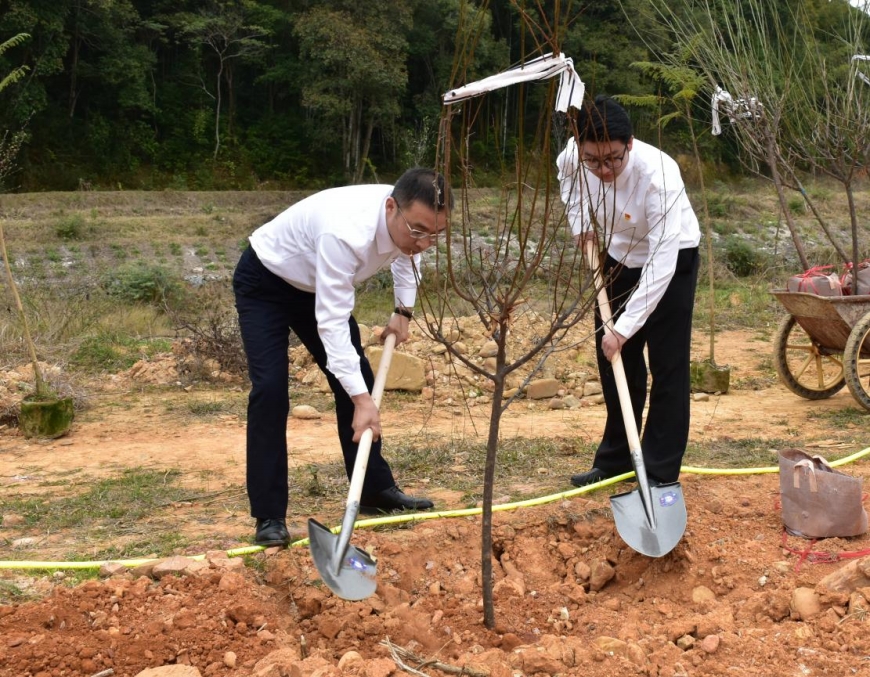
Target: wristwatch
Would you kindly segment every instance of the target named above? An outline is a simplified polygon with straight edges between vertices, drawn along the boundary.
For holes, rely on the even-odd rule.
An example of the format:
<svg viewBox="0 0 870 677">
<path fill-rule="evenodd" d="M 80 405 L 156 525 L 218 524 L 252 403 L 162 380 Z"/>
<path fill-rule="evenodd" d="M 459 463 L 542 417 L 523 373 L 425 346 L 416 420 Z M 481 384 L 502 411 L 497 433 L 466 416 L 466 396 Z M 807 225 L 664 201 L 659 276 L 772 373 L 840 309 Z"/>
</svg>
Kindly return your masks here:
<svg viewBox="0 0 870 677">
<path fill-rule="evenodd" d="M 408 319 L 413 319 L 413 310 L 403 306 L 398 306 L 394 309 L 394 313 L 402 316 Z"/>
</svg>

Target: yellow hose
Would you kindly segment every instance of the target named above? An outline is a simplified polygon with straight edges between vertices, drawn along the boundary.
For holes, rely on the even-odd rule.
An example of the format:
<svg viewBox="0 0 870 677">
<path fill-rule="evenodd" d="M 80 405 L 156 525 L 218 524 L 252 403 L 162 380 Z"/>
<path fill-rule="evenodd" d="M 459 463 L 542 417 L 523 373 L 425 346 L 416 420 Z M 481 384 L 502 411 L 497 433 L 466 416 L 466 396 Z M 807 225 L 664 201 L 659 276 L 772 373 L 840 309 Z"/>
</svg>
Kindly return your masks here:
<svg viewBox="0 0 870 677">
<path fill-rule="evenodd" d="M 0 569 L 64 569 L 68 570 L 97 569 L 107 564 L 120 564 L 131 568 L 159 561 L 166 558 L 149 559 L 89 561 L 75 562 L 41 561 L 0 561 Z M 628 472 L 597 483 L 574 489 L 533 499 L 529 499 L 512 503 L 492 505 L 493 513 L 540 505 L 570 498 L 603 488 L 634 477 L 634 472 Z M 436 512 L 397 514 L 357 521 L 354 528 L 363 528 L 447 518 L 473 516 L 482 513 L 482 508 L 471 508 Z M 722 469 L 682 466 L 681 473 L 708 475 L 741 475 L 779 473 L 778 466 L 750 468 Z M 870 446 L 860 451 L 830 463 L 831 467 L 838 467 L 854 462 L 870 454 Z M 248 546 L 226 551 L 229 557 L 251 554 L 265 550 L 265 546 Z M 291 547 L 307 546 L 310 540 L 306 538 L 291 543 Z M 205 554 L 186 556 L 194 560 L 204 560 Z M 331 533 L 339 533 L 341 525 L 331 528 Z"/>
</svg>

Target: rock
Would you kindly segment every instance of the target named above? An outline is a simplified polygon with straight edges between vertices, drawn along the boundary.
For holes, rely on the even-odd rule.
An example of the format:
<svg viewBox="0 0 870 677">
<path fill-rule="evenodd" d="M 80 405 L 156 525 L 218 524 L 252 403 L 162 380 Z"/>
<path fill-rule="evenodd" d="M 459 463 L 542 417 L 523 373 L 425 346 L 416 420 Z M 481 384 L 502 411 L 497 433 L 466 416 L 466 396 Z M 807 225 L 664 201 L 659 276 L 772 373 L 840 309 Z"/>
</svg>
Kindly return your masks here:
<svg viewBox="0 0 870 677">
<path fill-rule="evenodd" d="M 21 515 L 12 513 L 7 513 L 0 517 L 0 521 L 2 521 L 2 527 L 8 527 L 19 526 L 25 523 L 25 517 Z"/>
<path fill-rule="evenodd" d="M 608 655 L 617 656 L 626 656 L 628 644 L 624 641 L 616 638 L 605 636 L 601 636 L 594 639 L 593 642 L 596 646 Z"/>
<path fill-rule="evenodd" d="M 589 581 L 590 585 L 590 591 L 600 591 L 615 575 L 615 570 L 606 560 L 601 560 L 594 563 L 592 567 Z"/>
<path fill-rule="evenodd" d="M 426 370 L 426 363 L 418 357 L 404 353 L 394 352 L 392 358 L 391 365 L 385 385 L 385 390 L 403 390 L 415 392 L 420 392 L 427 385 L 425 376 Z M 377 372 L 383 350 L 379 347 L 370 347 L 365 351 L 374 372 Z"/>
<path fill-rule="evenodd" d="M 685 652 L 693 648 L 695 644 L 695 638 L 690 635 L 684 635 L 676 640 L 676 645 Z"/>
<path fill-rule="evenodd" d="M 821 612 L 821 603 L 818 594 L 811 588 L 800 587 L 794 590 L 792 596 L 790 606 L 792 613 L 800 620 L 807 620 L 817 615 Z"/>
<path fill-rule="evenodd" d="M 720 643 L 720 636 L 713 634 L 704 638 L 699 645 L 701 650 L 708 654 L 712 654 L 717 651 Z"/>
<path fill-rule="evenodd" d="M 581 400 L 573 395 L 566 395 L 563 399 L 564 406 L 569 409 L 578 409 L 581 405 Z"/>
<path fill-rule="evenodd" d="M 338 664 L 339 670 L 345 670 L 354 665 L 365 663 L 363 658 L 357 651 L 347 651 L 340 659 Z"/>
<path fill-rule="evenodd" d="M 715 593 L 706 586 L 697 586 L 692 591 L 692 601 L 697 604 L 702 604 L 702 603 L 715 601 L 716 597 Z"/>
<path fill-rule="evenodd" d="M 564 400 L 558 397 L 554 397 L 556 398 L 551 399 L 549 403 L 548 408 L 552 410 L 559 410 L 566 409 L 567 406 Z"/>
<path fill-rule="evenodd" d="M 236 668 L 237 659 L 237 655 L 231 651 L 226 651 L 223 657 L 223 662 L 226 667 L 232 669 Z"/>
<path fill-rule="evenodd" d="M 837 592 L 849 592 L 863 587 L 870 586 L 870 556 L 850 562 L 824 577 L 816 586 L 817 590 L 825 589 Z"/>
<path fill-rule="evenodd" d="M 523 673 L 529 675 L 541 673 L 548 675 L 553 675 L 560 674 L 565 672 L 565 666 L 562 662 L 551 656 L 541 647 L 525 645 L 516 649 L 512 658 L 517 661 L 518 665 L 523 671 Z"/>
<path fill-rule="evenodd" d="M 598 381 L 589 380 L 584 383 L 583 390 L 583 394 L 584 398 L 603 394 L 603 392 L 601 383 Z"/>
<path fill-rule="evenodd" d="M 526 390 L 526 397 L 533 400 L 546 399 L 551 398 L 557 395 L 559 390 L 562 386 L 558 380 L 554 379 L 539 379 L 530 382 Z"/>
<path fill-rule="evenodd" d="M 166 665 L 158 667 L 149 668 L 137 673 L 135 677 L 202 677 L 202 673 L 195 667 L 187 665 Z"/>
<path fill-rule="evenodd" d="M 483 345 L 478 352 L 478 356 L 482 358 L 491 358 L 496 356 L 498 352 L 498 344 L 494 341 L 489 341 Z"/>
<path fill-rule="evenodd" d="M 256 663 L 251 674 L 254 677 L 279 677 L 292 674 L 291 670 L 291 666 L 295 666 L 301 659 L 297 650 L 293 648 L 283 648 L 270 653 Z M 297 670 L 297 674 L 301 674 Z"/>
<path fill-rule="evenodd" d="M 122 574 L 127 572 L 128 568 L 127 566 L 118 562 L 107 562 L 102 564 L 99 570 L 99 576 L 106 578 Z"/>
<path fill-rule="evenodd" d="M 857 614 L 861 613 L 866 614 L 870 609 L 867 598 L 859 591 L 855 591 L 850 596 L 848 606 L 848 612 L 851 614 Z"/>
<path fill-rule="evenodd" d="M 195 561 L 188 557 L 178 556 L 172 556 L 154 565 L 151 574 L 155 579 L 160 579 L 168 575 L 181 575 L 187 567 L 188 567 Z"/>
<path fill-rule="evenodd" d="M 320 412 L 310 405 L 297 405 L 292 408 L 292 417 L 304 420 L 311 420 L 320 419 L 322 416 Z"/>
</svg>

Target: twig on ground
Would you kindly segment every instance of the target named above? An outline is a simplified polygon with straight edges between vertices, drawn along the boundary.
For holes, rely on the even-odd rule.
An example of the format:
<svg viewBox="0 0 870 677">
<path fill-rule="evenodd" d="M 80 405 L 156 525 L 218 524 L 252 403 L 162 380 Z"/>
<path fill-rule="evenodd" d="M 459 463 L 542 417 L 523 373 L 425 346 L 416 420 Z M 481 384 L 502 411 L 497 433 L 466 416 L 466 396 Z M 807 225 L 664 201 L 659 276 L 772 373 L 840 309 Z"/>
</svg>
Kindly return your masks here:
<svg viewBox="0 0 870 677">
<path fill-rule="evenodd" d="M 108 669 L 98 672 L 91 676 L 92 677 L 110 677 L 115 674 L 113 668 L 108 668 Z"/>
<path fill-rule="evenodd" d="M 420 667 L 430 666 L 435 669 L 450 674 L 472 677 L 486 677 L 486 673 L 471 669 L 465 666 L 460 667 L 433 660 L 427 660 L 402 647 L 395 644 L 388 637 L 379 643 L 389 649 L 393 659 L 400 668 L 412 674 L 424 677 L 429 677 L 427 674 L 409 666 L 404 661 L 409 661 L 414 662 Z"/>
</svg>

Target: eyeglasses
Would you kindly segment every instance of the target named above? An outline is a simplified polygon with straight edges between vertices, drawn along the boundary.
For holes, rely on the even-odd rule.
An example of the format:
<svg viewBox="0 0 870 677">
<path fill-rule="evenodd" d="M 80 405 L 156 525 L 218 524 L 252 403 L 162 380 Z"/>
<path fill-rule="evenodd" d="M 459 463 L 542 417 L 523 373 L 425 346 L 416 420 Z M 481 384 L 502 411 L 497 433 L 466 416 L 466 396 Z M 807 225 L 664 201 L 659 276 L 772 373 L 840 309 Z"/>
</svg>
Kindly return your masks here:
<svg viewBox="0 0 870 677">
<path fill-rule="evenodd" d="M 599 170 L 603 167 L 611 171 L 621 168 L 625 160 L 628 150 L 628 146 L 625 146 L 621 155 L 619 156 L 612 156 L 604 159 L 594 158 L 585 158 L 582 160 L 582 164 L 591 170 L 595 171 Z"/>
<path fill-rule="evenodd" d="M 438 238 L 438 233 L 431 233 L 413 228 L 408 221 L 397 202 L 396 203 L 396 208 L 403 219 L 408 229 L 410 235 L 414 240 L 419 239 L 428 238 L 430 242 L 436 242 Z"/>
</svg>

